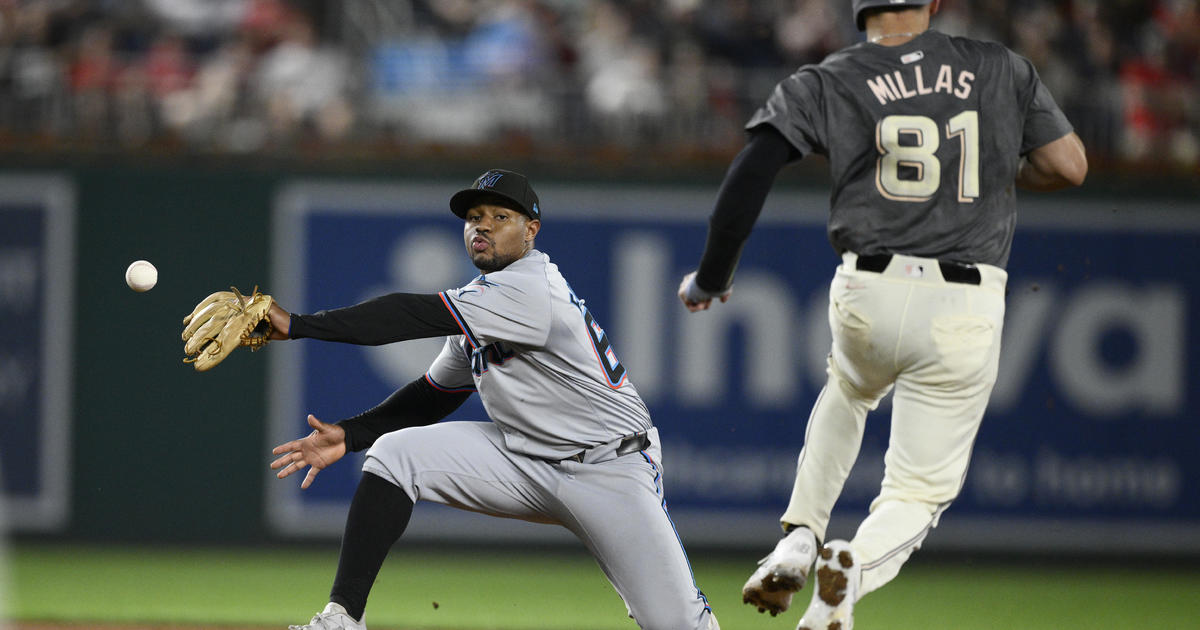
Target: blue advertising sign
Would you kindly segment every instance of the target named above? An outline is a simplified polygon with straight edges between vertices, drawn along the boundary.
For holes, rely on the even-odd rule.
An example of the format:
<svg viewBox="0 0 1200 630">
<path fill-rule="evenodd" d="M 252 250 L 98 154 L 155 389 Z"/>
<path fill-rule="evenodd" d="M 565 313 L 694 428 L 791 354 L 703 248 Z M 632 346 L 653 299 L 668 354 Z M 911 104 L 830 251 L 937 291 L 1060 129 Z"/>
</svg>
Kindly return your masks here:
<svg viewBox="0 0 1200 630">
<path fill-rule="evenodd" d="M 978 440 L 967 484 L 928 546 L 998 548 L 1053 544 L 1089 549 L 1107 546 L 1200 547 L 1200 464 L 1190 455 L 1200 441 L 1200 430 L 1189 412 L 1200 389 L 1200 331 L 1195 316 L 1200 288 L 1200 210 L 1129 218 L 1120 207 L 1057 209 L 1038 199 L 1025 204 L 1013 251 L 1001 373 Z M 546 217 L 536 245 L 551 257 L 609 334 L 624 365 L 648 404 L 663 438 L 667 497 L 681 536 L 708 544 L 747 545 L 776 539 L 811 405 L 823 384 L 829 334 L 826 316 L 828 284 L 838 260 L 825 238 L 823 194 L 775 193 L 741 259 L 732 301 L 700 314 L 687 314 L 674 295 L 680 277 L 695 266 L 704 242 L 712 193 L 659 189 L 538 187 Z M 281 196 L 276 210 L 275 295 L 291 309 L 306 312 L 352 304 L 389 291 L 432 292 L 463 285 L 477 273 L 467 260 L 460 223 L 447 209 L 448 196 L 460 187 L 298 184 Z M 367 409 L 422 373 L 441 346 L 438 339 L 371 348 L 307 341 L 272 350 L 271 443 L 306 435 L 305 413 L 333 421 Z M 290 482 L 269 482 L 268 513 L 279 532 L 291 535 L 338 535 L 360 470 L 358 461 L 329 468 L 307 492 Z M 869 417 L 863 447 L 829 532 L 849 538 L 879 488 L 889 424 L 887 401 Z M 437 507 L 428 517 L 414 517 L 411 535 L 470 539 L 480 517 Z M 546 530 L 489 522 L 487 535 L 546 538 Z M 474 399 L 450 418 L 486 419 Z"/>
<path fill-rule="evenodd" d="M 70 321 L 74 258 L 72 189 L 66 180 L 52 177 L 22 176 L 0 176 L 0 295 L 0 485 L 7 524 L 15 530 L 44 531 L 64 525 L 68 513 L 71 325 Z"/>
</svg>

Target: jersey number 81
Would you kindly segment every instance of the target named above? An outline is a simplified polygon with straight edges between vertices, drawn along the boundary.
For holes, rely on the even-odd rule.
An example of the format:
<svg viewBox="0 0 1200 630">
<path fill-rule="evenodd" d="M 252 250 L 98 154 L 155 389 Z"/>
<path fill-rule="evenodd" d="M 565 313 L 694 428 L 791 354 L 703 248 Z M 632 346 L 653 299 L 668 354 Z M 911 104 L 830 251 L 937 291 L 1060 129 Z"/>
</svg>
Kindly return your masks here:
<svg viewBox="0 0 1200 630">
<path fill-rule="evenodd" d="M 876 167 L 876 185 L 881 195 L 888 199 L 910 202 L 928 201 L 941 186 L 941 164 L 935 154 L 940 145 L 940 135 L 937 123 L 931 118 L 918 115 L 889 115 L 880 120 L 876 127 L 876 144 L 880 154 Z M 959 202 L 970 203 L 980 196 L 979 159 L 979 136 L 978 113 L 973 110 L 964 110 L 950 119 L 945 126 L 946 140 L 959 139 L 960 151 L 957 198 Z M 901 167 L 915 170 L 915 176 L 901 179 L 900 172 Z M 907 143 L 901 144 L 902 137 L 907 139 Z"/>
</svg>

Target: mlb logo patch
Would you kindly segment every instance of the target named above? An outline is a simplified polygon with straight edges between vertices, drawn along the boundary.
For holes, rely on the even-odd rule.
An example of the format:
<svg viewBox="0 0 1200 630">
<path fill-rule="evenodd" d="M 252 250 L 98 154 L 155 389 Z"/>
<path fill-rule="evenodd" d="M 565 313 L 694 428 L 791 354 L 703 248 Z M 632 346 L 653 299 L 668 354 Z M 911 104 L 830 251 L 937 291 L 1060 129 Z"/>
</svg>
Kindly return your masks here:
<svg viewBox="0 0 1200 630">
<path fill-rule="evenodd" d="M 906 264 L 904 267 L 904 275 L 911 278 L 922 278 L 925 274 L 923 265 L 915 264 Z"/>
</svg>

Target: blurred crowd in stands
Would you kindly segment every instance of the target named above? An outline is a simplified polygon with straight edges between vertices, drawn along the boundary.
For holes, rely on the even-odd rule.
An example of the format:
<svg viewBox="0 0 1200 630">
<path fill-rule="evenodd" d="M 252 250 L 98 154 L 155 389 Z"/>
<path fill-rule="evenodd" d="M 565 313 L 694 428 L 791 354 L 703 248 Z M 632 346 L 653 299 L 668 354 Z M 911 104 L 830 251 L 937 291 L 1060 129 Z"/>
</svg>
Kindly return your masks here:
<svg viewBox="0 0 1200 630">
<path fill-rule="evenodd" d="M 299 146 L 365 152 L 434 146 L 463 147 L 502 143 L 661 153 L 679 152 L 726 153 L 741 148 L 742 125 L 778 81 L 796 68 L 862 39 L 850 16 L 848 0 L 0 0 L 0 152 L 13 148 L 131 150 L 159 147 L 194 153 L 285 153 Z M 1133 168 L 1200 168 L 1200 0 L 945 0 L 933 26 L 945 32 L 1003 42 L 1033 60 L 1097 161 Z"/>
</svg>

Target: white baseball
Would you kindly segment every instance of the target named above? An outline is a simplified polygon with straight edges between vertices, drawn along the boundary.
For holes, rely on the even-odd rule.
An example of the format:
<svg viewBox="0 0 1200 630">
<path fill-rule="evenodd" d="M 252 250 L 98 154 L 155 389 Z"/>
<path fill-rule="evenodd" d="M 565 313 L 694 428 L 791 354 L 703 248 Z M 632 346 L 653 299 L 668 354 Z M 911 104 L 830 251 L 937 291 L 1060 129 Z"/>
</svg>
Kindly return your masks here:
<svg viewBox="0 0 1200 630">
<path fill-rule="evenodd" d="M 158 277 L 158 272 L 153 264 L 145 260 L 137 260 L 130 264 L 125 273 L 125 278 L 126 282 L 130 288 L 137 292 L 144 292 L 150 290 L 156 285 Z"/>
</svg>

